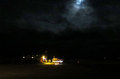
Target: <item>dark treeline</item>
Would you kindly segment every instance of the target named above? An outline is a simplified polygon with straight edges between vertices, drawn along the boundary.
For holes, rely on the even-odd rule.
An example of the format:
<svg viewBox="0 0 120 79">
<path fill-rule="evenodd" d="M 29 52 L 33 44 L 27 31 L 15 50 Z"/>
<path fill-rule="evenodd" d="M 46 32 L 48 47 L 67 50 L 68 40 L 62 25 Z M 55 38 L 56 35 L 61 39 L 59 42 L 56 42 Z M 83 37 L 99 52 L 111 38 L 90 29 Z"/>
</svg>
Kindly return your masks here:
<svg viewBox="0 0 120 79">
<path fill-rule="evenodd" d="M 38 32 L 34 30 L 23 29 L 17 28 L 7 29 L 9 30 L 0 33 L 0 38 L 1 36 L 0 43 L 0 56 L 3 57 L 17 57 L 30 54 L 30 55 L 35 54 L 39 54 L 44 53 L 45 50 L 48 50 L 48 54 L 51 56 L 56 55 L 54 56 L 59 56 L 67 58 L 75 57 L 82 58 L 102 58 L 106 56 L 110 58 L 115 58 L 120 56 L 120 32 L 120 28 L 118 27 L 101 28 L 93 27 L 93 28 L 81 30 L 77 30 L 67 29 L 63 31 L 58 33 L 54 33 L 47 31 L 42 32 Z"/>
</svg>

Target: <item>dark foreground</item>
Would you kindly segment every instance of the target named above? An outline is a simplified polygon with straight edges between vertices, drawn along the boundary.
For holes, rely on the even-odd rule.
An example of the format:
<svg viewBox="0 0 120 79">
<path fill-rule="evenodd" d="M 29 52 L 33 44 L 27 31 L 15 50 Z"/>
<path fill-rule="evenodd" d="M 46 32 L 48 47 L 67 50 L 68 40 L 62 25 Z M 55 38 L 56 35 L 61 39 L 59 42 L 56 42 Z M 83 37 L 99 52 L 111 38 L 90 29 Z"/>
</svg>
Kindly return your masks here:
<svg viewBox="0 0 120 79">
<path fill-rule="evenodd" d="M 111 64 L 105 65 L 106 64 L 92 65 L 70 65 L 66 64 L 68 65 L 56 66 L 51 66 L 51 65 L 49 66 L 37 64 L 29 64 L 25 65 L 0 65 L 0 79 L 111 79 L 109 78 L 114 79 L 116 78 L 119 79 L 120 68 L 119 68 L 120 66 L 116 64 L 115 66 L 115 64 Z"/>
</svg>

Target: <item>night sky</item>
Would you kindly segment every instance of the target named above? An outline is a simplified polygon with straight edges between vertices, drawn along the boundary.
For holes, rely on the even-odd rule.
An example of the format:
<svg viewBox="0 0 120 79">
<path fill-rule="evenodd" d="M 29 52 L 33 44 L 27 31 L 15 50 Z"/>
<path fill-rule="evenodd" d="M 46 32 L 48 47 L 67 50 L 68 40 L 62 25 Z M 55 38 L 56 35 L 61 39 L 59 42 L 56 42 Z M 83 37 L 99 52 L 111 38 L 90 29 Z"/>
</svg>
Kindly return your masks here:
<svg viewBox="0 0 120 79">
<path fill-rule="evenodd" d="M 73 29 L 89 28 L 91 24 L 95 24 L 93 25 L 99 24 L 100 27 L 112 26 L 119 25 L 119 17 L 120 19 L 119 12 L 120 14 L 119 8 L 120 8 L 119 4 L 120 2 L 117 0 L 97 0 L 99 1 L 93 0 L 49 0 L 51 1 L 47 0 L 16 0 L 18 1 L 12 0 L 0 0 L 0 13 L 1 19 L 0 17 L 1 22 L 1 26 L 0 24 L 2 31 L 4 27 L 4 31 L 5 30 L 8 28 L 13 28 L 9 26 L 15 26 L 21 28 L 34 29 L 38 31 L 48 30 L 51 31 L 55 32 L 62 31 L 66 28 L 69 27 Z"/>
<path fill-rule="evenodd" d="M 119 43 L 120 35 L 119 37 L 120 15 L 120 1 L 118 0 L 0 0 L 0 33 L 1 37 L 0 41 L 1 45 L 1 54 L 20 55 L 33 53 L 41 51 L 48 50 L 50 54 L 61 55 L 68 56 L 73 56 L 75 51 L 76 53 L 75 57 L 76 56 L 80 57 L 83 56 L 115 56 L 113 55 L 118 56 L 119 52 L 114 52 L 115 54 L 112 52 L 116 50 L 119 51 Z M 109 54 L 108 51 L 112 51 Z"/>
</svg>

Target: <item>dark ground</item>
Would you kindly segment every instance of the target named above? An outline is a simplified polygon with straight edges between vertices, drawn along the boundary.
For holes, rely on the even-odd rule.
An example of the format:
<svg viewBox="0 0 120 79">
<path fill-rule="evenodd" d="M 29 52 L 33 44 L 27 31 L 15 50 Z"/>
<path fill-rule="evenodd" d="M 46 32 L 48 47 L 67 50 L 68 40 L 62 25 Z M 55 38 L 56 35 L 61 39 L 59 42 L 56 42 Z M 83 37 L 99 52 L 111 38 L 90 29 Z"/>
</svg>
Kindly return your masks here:
<svg viewBox="0 0 120 79">
<path fill-rule="evenodd" d="M 119 69 L 120 65 L 116 64 L 100 64 L 94 65 L 96 64 L 89 65 L 91 64 L 87 65 L 74 65 L 66 64 L 59 66 L 55 66 L 49 65 L 49 66 L 37 64 L 28 64 L 24 65 L 23 64 L 19 65 L 0 65 L 0 79 L 44 79 L 42 78 L 47 79 L 111 79 L 109 78 L 113 79 L 117 79 L 115 78 L 119 79 L 120 67 Z"/>
</svg>

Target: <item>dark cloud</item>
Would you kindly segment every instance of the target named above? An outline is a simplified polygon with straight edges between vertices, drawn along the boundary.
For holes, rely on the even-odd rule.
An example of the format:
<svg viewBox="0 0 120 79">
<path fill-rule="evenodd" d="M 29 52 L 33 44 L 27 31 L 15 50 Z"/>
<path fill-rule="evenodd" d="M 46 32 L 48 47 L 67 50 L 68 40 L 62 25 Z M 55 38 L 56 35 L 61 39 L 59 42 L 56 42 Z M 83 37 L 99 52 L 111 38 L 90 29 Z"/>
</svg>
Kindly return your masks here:
<svg viewBox="0 0 120 79">
<path fill-rule="evenodd" d="M 120 12 L 119 7 L 120 9 L 120 4 L 119 6 L 120 2 L 119 0 L 96 0 L 98 1 L 93 0 L 91 4 L 92 4 L 97 14 L 97 15 L 102 22 L 105 26 L 110 26 L 115 27 L 116 25 L 120 25 L 119 20 L 120 22 L 120 15 L 119 17 Z"/>
<path fill-rule="evenodd" d="M 69 27 L 74 29 L 77 28 L 86 28 L 91 27 L 92 24 L 95 24 L 100 23 L 99 26 L 114 26 L 119 25 L 120 18 L 119 13 L 120 13 L 119 8 L 120 8 L 119 4 L 120 2 L 117 0 L 96 0 L 84 0 L 84 9 L 80 9 L 75 15 L 74 17 L 70 18 L 72 16 L 71 13 L 74 12 L 73 8 L 68 5 L 73 5 L 72 0 L 16 0 L 1 0 L 0 3 L 0 15 L 1 25 L 0 23 L 1 29 L 4 28 L 4 29 L 9 27 L 16 26 L 20 28 L 22 28 L 35 29 L 39 31 L 50 30 L 50 31 L 57 32 Z"/>
<path fill-rule="evenodd" d="M 30 14 L 30 12 L 28 16 L 28 14 L 29 13 L 26 14 L 25 14 L 18 20 L 17 21 L 17 26 L 21 27 L 22 28 L 29 28 L 27 27 L 34 29 L 39 30 L 37 31 L 42 31 L 46 30 L 56 32 L 63 30 L 69 26 L 67 25 L 69 25 L 71 24 L 64 19 L 66 18 L 62 18 L 60 15 L 48 14 L 37 14 L 33 13 L 35 14 Z"/>
<path fill-rule="evenodd" d="M 49 1 L 45 0 L 47 1 L 39 0 L 40 1 L 36 0 L 37 1 L 30 0 L 26 0 L 22 1 L 18 0 L 19 1 L 4 1 L 1 6 L 2 6 L 1 9 L 2 14 L 1 12 L 1 14 L 2 18 L 1 19 L 3 22 L 2 26 L 6 27 L 5 26 L 7 22 L 7 24 L 9 23 L 13 24 L 21 28 L 35 29 L 38 30 L 44 30 L 57 31 L 58 29 L 60 30 L 64 29 L 67 25 L 68 24 L 64 22 L 64 20 L 63 21 L 63 23 L 61 19 L 63 19 L 62 17 L 61 14 L 63 13 L 64 9 L 64 4 L 59 1 L 60 0 L 56 1 Z M 8 26 L 9 28 L 9 25 Z"/>
</svg>

